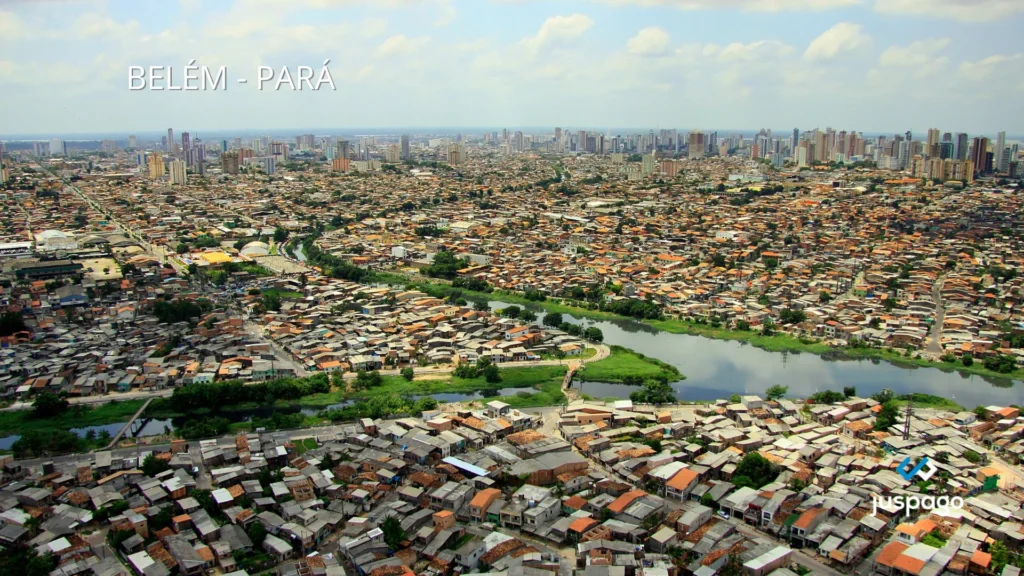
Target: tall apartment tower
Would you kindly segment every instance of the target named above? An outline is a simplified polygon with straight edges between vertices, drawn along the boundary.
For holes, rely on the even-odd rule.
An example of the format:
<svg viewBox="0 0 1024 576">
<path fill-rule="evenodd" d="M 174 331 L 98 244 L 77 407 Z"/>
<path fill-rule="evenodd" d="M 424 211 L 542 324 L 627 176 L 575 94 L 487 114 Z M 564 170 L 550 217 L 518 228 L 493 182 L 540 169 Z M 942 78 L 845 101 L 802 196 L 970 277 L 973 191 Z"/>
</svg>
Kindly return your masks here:
<svg viewBox="0 0 1024 576">
<path fill-rule="evenodd" d="M 987 161 L 989 142 L 988 137 L 977 137 L 972 140 L 971 159 L 973 163 L 975 175 L 984 174 L 987 168 Z"/>
<path fill-rule="evenodd" d="M 227 174 L 237 175 L 239 172 L 239 156 L 238 152 L 223 152 L 221 155 L 222 168 L 224 173 Z"/>
<path fill-rule="evenodd" d="M 147 163 L 149 175 L 150 178 L 155 179 L 159 178 L 165 175 L 165 164 L 160 154 L 152 153 L 147 156 Z"/>
<path fill-rule="evenodd" d="M 705 148 L 705 143 L 703 131 L 696 131 L 691 133 L 690 131 L 688 145 L 688 157 L 692 159 L 704 158 Z"/>
<path fill-rule="evenodd" d="M 173 133 L 173 129 L 168 127 L 167 136 L 167 151 L 172 154 L 175 152 L 177 145 L 174 138 Z"/>
<path fill-rule="evenodd" d="M 184 162 L 180 160 L 175 160 L 170 163 L 170 184 L 176 184 L 183 185 L 187 183 L 187 177 L 186 166 Z"/>
<path fill-rule="evenodd" d="M 968 148 L 968 134 L 964 133 L 957 133 L 954 142 L 954 159 L 961 161 L 967 160 Z"/>
<path fill-rule="evenodd" d="M 1009 157 L 1006 158 L 1007 162 L 1003 162 L 1006 136 L 1005 130 L 997 133 L 995 150 L 994 151 L 995 155 L 994 156 L 996 165 L 995 167 L 997 172 L 1002 173 L 1008 171 L 1008 163 Z"/>
<path fill-rule="evenodd" d="M 407 160 L 411 158 L 410 143 L 410 138 L 408 134 L 406 134 L 401 136 L 401 142 L 400 140 L 401 150 L 401 160 Z"/>
<path fill-rule="evenodd" d="M 183 132 L 181 137 L 182 145 L 182 154 L 184 158 L 186 166 L 191 166 L 192 163 L 191 158 L 191 145 L 190 136 L 189 132 Z"/>
<path fill-rule="evenodd" d="M 940 131 L 937 129 L 929 129 L 928 132 L 926 153 L 931 158 L 938 158 L 940 155 Z"/>
</svg>

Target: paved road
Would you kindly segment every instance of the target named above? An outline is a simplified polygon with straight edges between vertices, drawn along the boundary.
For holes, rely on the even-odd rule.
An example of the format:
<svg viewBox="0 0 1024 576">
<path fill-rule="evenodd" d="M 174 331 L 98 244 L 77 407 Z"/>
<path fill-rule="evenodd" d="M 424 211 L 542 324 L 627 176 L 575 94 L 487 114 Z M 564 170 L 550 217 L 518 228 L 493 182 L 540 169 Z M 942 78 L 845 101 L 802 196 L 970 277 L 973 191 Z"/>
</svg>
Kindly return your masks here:
<svg viewBox="0 0 1024 576">
<path fill-rule="evenodd" d="M 825 574 L 829 576 L 847 576 L 847 575 L 819 561 L 815 556 L 801 549 L 794 551 L 792 558 L 796 563 L 810 570 L 814 575 Z M 766 539 L 770 541 L 778 541 L 774 536 L 763 533 L 751 526 L 741 521 L 735 519 L 731 519 L 727 521 L 734 526 L 739 533 L 749 538 Z"/>
<path fill-rule="evenodd" d="M 937 357 L 943 355 L 943 350 L 941 346 L 941 339 L 942 327 L 945 315 L 945 310 L 941 292 L 945 277 L 940 275 L 932 287 L 932 296 L 936 306 L 936 312 L 935 321 L 927 341 L 926 348 L 927 352 Z"/>
</svg>

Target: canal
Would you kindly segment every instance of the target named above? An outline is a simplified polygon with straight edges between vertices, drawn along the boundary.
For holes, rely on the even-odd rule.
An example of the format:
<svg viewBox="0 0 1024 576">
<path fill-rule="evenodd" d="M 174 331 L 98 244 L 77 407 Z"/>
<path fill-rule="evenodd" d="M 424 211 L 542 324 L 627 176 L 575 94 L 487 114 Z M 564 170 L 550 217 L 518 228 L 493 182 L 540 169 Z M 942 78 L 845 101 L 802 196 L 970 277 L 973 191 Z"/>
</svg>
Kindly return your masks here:
<svg viewBox="0 0 1024 576">
<path fill-rule="evenodd" d="M 673 384 L 681 401 L 725 399 L 733 394 L 763 394 L 769 386 L 780 384 L 788 387 L 788 397 L 805 397 L 819 391 L 830 390 L 841 392 L 844 387 L 852 386 L 864 397 L 887 388 L 898 394 L 923 393 L 948 398 L 970 409 L 978 405 L 1023 404 L 1022 382 L 937 369 L 893 364 L 883 360 L 861 359 L 828 359 L 809 353 L 769 352 L 741 342 L 709 339 L 704 337 L 663 332 L 643 323 L 627 319 L 611 320 L 575 317 L 563 313 L 564 321 L 588 327 L 597 327 L 603 332 L 605 344 L 622 346 L 675 365 L 686 378 Z M 635 387 L 613 383 L 583 382 L 581 391 L 595 398 L 613 397 L 626 398 Z M 538 306 L 516 304 L 536 311 L 538 325 L 543 320 L 544 310 Z M 506 302 L 489 301 L 492 310 L 512 305 Z"/>
</svg>

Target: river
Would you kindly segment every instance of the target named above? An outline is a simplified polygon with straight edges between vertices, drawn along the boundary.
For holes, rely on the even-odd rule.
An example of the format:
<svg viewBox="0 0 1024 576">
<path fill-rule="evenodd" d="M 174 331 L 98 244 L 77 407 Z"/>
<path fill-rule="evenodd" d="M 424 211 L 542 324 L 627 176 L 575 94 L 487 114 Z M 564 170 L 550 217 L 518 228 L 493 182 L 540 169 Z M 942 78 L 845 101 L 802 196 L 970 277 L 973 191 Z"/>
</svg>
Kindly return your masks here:
<svg viewBox="0 0 1024 576">
<path fill-rule="evenodd" d="M 605 344 L 622 346 L 676 366 L 686 378 L 673 384 L 680 400 L 714 400 L 745 393 L 763 395 L 767 387 L 779 384 L 789 386 L 787 397 L 805 397 L 819 391 L 830 390 L 841 392 L 844 387 L 854 386 L 863 398 L 888 387 L 897 394 L 924 393 L 949 398 L 970 409 L 978 405 L 1024 404 L 1023 382 L 930 368 L 896 365 L 880 360 L 833 360 L 809 353 L 783 352 L 768 352 L 745 343 L 663 332 L 634 320 L 603 320 L 562 315 L 565 321 L 589 327 L 594 326 L 602 330 Z M 584 382 L 581 391 L 595 398 L 612 397 L 627 397 L 636 387 L 612 383 Z M 542 320 L 545 312 L 538 306 L 516 304 L 536 311 L 538 325 Z M 490 309 L 499 309 L 512 304 L 490 300 Z"/>
</svg>

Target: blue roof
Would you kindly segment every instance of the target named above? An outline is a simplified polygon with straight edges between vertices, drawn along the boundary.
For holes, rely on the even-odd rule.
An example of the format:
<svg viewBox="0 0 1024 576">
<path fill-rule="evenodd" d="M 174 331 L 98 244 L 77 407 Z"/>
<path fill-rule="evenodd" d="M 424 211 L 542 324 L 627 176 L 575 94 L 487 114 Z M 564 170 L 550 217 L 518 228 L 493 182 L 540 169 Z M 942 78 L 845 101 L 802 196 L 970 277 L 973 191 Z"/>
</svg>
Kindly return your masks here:
<svg viewBox="0 0 1024 576">
<path fill-rule="evenodd" d="M 478 476 L 486 476 L 489 471 L 454 457 L 446 457 L 442 461 L 462 470 Z"/>
</svg>

